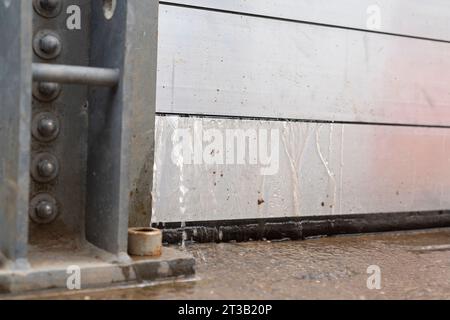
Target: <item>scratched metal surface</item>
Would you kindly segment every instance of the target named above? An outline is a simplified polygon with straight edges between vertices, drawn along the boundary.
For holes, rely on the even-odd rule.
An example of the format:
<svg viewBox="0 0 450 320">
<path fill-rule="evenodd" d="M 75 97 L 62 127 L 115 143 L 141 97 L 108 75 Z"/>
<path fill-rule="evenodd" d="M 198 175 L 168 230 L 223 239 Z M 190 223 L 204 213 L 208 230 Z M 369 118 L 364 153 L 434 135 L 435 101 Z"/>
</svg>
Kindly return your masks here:
<svg viewBox="0 0 450 320">
<path fill-rule="evenodd" d="M 0 8 L 0 59 L 0 266 L 3 255 L 12 260 L 21 260 L 26 257 L 27 249 L 28 225 L 28 206 L 30 151 L 30 135 L 29 131 L 31 120 L 31 62 L 32 50 L 30 45 L 32 28 L 31 21 L 32 10 L 28 1 L 22 0 L 20 1 L 0 1 Z"/>
<path fill-rule="evenodd" d="M 450 122 L 450 74 L 441 70 L 450 70 L 450 45 L 447 43 L 329 27 L 186 8 L 161 5 L 160 14 L 157 111 L 165 113 L 199 114 L 339 121 L 447 126 Z"/>
<path fill-rule="evenodd" d="M 420 211 L 448 209 L 450 203 L 448 195 L 449 129 L 419 126 L 448 126 L 450 122 L 450 92 L 448 86 L 450 75 L 441 71 L 450 68 L 449 43 L 414 38 L 448 39 L 448 4 L 438 0 L 425 4 L 414 1 L 378 2 L 383 14 L 383 32 L 401 34 L 409 37 L 346 29 L 351 28 L 365 29 L 368 2 L 348 0 L 339 6 L 321 1 L 260 1 L 256 2 L 238 1 L 179 0 L 169 2 L 206 7 L 197 9 L 163 3 L 160 7 L 160 31 L 158 74 L 157 111 L 168 114 L 209 115 L 216 118 L 157 117 L 153 222 L 171 222 L 305 216 Z M 224 135 L 228 129 L 279 130 L 279 149 L 275 150 L 279 164 L 273 175 L 261 175 L 262 164 L 182 164 L 185 159 L 172 159 L 173 148 L 178 144 L 174 134 L 177 129 L 200 130 L 216 129 Z M 340 26 L 326 26 L 207 10 L 208 8 L 224 10 Z M 263 118 L 315 120 L 319 122 L 337 121 L 342 123 L 317 123 L 256 120 Z M 210 148 L 200 150 L 217 156 L 217 151 Z M 386 126 L 381 124 L 406 124 L 415 126 Z M 249 116 L 254 120 L 241 120 Z"/>
<path fill-rule="evenodd" d="M 246 14 L 260 15 L 278 18 L 333 25 L 350 28 L 366 29 L 373 30 L 373 28 L 368 28 L 368 20 L 375 15 L 379 15 L 380 26 L 376 31 L 412 36 L 446 40 L 450 40 L 450 22 L 448 18 L 450 14 L 450 3 L 446 0 L 380 0 L 376 1 L 368 0 L 341 0 L 337 1 L 323 0 L 259 0 L 255 1 L 239 0 L 170 0 L 163 3 L 169 3 L 231 11 Z"/>
<path fill-rule="evenodd" d="M 403 127 L 378 125 L 338 124 L 229 119 L 191 118 L 171 116 L 164 117 L 158 116 L 156 122 L 156 142 L 155 173 L 153 195 L 153 222 L 172 222 L 260 218 L 396 212 L 421 211 L 448 209 L 450 205 L 450 129 L 440 128 Z M 264 162 L 259 154 L 257 164 L 252 164 L 248 155 L 242 164 L 234 164 L 226 161 L 226 131 L 231 129 L 254 130 L 259 133 L 266 129 L 269 136 L 278 129 L 279 138 L 265 144 L 274 155 L 271 162 Z M 199 132 L 223 135 L 224 147 L 204 141 L 200 150 L 207 156 L 187 163 L 191 153 L 178 152 L 182 140 L 177 137 L 181 129 L 187 130 L 192 138 Z M 219 163 L 221 158 L 225 164 L 204 164 L 211 155 Z M 262 143 L 255 150 L 263 150 Z M 272 170 L 265 164 L 273 163 Z M 278 158 L 279 166 L 274 165 Z"/>
</svg>

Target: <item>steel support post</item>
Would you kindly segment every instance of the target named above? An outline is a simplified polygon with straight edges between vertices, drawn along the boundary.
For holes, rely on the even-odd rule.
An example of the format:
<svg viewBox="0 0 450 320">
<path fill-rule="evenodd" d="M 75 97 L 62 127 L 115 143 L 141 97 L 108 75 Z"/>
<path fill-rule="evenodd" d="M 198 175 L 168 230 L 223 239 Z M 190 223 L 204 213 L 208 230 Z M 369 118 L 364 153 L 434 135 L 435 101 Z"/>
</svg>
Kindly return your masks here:
<svg viewBox="0 0 450 320">
<path fill-rule="evenodd" d="M 151 221 L 152 190 L 158 36 L 158 0 L 119 0 L 115 1 L 57 0 L 49 2 L 42 0 L 0 0 L 0 252 L 0 295 L 55 288 L 66 289 L 72 266 L 80 268 L 80 289 L 143 281 L 155 281 L 169 278 L 188 277 L 194 273 L 194 260 L 191 255 L 168 247 L 161 250 L 161 238 L 154 252 L 129 250 L 128 243 L 129 226 L 148 240 Z M 131 246 L 135 249 L 142 244 L 134 237 Z"/>
<path fill-rule="evenodd" d="M 122 80 L 116 89 L 91 88 L 89 98 L 89 127 L 86 226 L 87 239 L 95 245 L 112 253 L 127 252 L 127 229 L 130 221 L 132 226 L 150 226 L 154 136 L 155 96 L 156 88 L 158 5 L 156 0 L 144 1 L 119 1 L 110 19 L 105 19 L 105 12 L 101 5 L 92 3 L 91 66 L 107 68 L 117 68 L 122 70 Z"/>
<path fill-rule="evenodd" d="M 0 250 L 4 257 L 13 262 L 16 268 L 26 268 L 28 225 L 29 171 L 31 100 L 31 62 L 32 50 L 30 46 L 32 31 L 32 8 L 28 0 L 0 1 Z"/>
</svg>

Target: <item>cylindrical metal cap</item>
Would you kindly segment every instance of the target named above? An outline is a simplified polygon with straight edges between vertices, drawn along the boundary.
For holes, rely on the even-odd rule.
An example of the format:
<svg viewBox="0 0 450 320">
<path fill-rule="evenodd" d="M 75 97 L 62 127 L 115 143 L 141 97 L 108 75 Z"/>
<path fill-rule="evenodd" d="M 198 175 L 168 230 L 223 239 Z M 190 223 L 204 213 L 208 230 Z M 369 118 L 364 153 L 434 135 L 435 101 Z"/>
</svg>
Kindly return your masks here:
<svg viewBox="0 0 450 320">
<path fill-rule="evenodd" d="M 156 257 L 162 255 L 162 233 L 160 230 L 153 228 L 130 228 L 128 234 L 128 251 L 129 255 L 136 256 L 154 256 Z"/>
</svg>

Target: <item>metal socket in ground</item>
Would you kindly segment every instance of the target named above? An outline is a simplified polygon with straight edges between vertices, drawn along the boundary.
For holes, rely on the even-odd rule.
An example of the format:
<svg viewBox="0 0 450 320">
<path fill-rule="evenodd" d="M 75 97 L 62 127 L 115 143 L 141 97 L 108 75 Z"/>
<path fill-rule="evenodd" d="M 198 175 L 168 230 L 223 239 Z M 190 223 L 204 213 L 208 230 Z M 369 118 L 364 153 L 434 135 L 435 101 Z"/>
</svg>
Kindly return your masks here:
<svg viewBox="0 0 450 320">
<path fill-rule="evenodd" d="M 33 6 L 36 12 L 40 15 L 46 18 L 52 18 L 57 16 L 61 13 L 62 9 L 62 1 L 60 0 L 33 0 Z"/>
<path fill-rule="evenodd" d="M 162 252 L 162 232 L 158 229 L 147 227 L 149 228 L 130 228 L 128 232 L 128 251 L 129 255 L 134 256 L 150 256 L 157 257 L 161 256 Z"/>
<path fill-rule="evenodd" d="M 60 54 L 62 50 L 62 44 L 61 40 L 59 36 L 56 32 L 49 30 L 45 29 L 37 32 L 33 40 L 33 48 L 36 55 L 45 60 L 49 60 L 57 58 Z"/>
</svg>

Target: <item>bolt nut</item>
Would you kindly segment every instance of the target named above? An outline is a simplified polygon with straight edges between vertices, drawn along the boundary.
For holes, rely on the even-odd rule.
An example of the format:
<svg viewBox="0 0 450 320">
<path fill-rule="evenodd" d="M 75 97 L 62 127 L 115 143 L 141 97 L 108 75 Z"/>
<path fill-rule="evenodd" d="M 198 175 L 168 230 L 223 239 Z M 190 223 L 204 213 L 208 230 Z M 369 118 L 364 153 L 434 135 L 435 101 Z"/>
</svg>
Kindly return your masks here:
<svg viewBox="0 0 450 320">
<path fill-rule="evenodd" d="M 39 42 L 40 50 L 49 55 L 54 55 L 57 50 L 59 49 L 60 44 L 59 39 L 52 35 L 48 34 L 39 40 Z"/>
<path fill-rule="evenodd" d="M 55 92 L 57 92 L 60 86 L 58 85 L 60 84 L 55 83 L 41 82 L 43 83 L 39 83 L 38 88 L 39 91 L 42 95 L 47 96 L 51 96 L 55 94 Z"/>
<path fill-rule="evenodd" d="M 48 11 L 50 11 L 55 10 L 58 6 L 59 2 L 58 0 L 39 0 L 39 6 Z"/>
<path fill-rule="evenodd" d="M 60 129 L 59 121 L 57 117 L 50 113 L 40 113 L 35 116 L 32 123 L 32 133 L 35 139 L 42 142 L 48 142 L 52 141 L 58 137 Z"/>
<path fill-rule="evenodd" d="M 38 130 L 41 135 L 45 137 L 53 136 L 57 130 L 57 125 L 54 119 L 45 118 L 41 118 L 38 124 Z"/>
<path fill-rule="evenodd" d="M 31 173 L 34 180 L 41 183 L 46 183 L 50 182 L 55 179 L 56 179 L 59 173 L 59 166 L 58 161 L 56 157 L 48 153 L 42 153 L 35 156 L 32 162 L 32 166 Z"/>
<path fill-rule="evenodd" d="M 44 17 L 49 18 L 55 17 L 60 14 L 62 8 L 62 4 L 61 0 L 33 0 L 33 4 L 35 11 L 39 14 Z"/>
<path fill-rule="evenodd" d="M 32 221 L 39 224 L 48 224 L 52 222 L 57 218 L 58 214 L 58 206 L 56 200 L 52 196 L 48 194 L 43 193 L 37 195 L 31 200 L 30 205 L 29 214 Z"/>
<path fill-rule="evenodd" d="M 38 172 L 41 177 L 48 178 L 54 176 L 54 175 L 56 171 L 56 165 L 51 161 L 47 159 L 43 159 L 38 165 Z"/>
<path fill-rule="evenodd" d="M 62 46 L 61 41 L 59 37 L 55 32 L 48 30 L 40 30 L 35 36 L 33 42 L 33 48 L 35 52 L 40 58 L 48 60 L 53 59 L 59 56 L 62 50 Z"/>
<path fill-rule="evenodd" d="M 33 86 L 33 96 L 40 101 L 45 102 L 49 102 L 55 100 L 59 95 L 61 91 L 61 87 L 60 84 L 47 82 L 41 82 L 39 83 L 34 83 Z"/>
<path fill-rule="evenodd" d="M 41 219 L 48 219 L 54 215 L 55 209 L 54 205 L 51 202 L 43 200 L 44 201 L 39 202 L 35 209 L 36 213 L 36 216 L 40 218 Z"/>
</svg>

